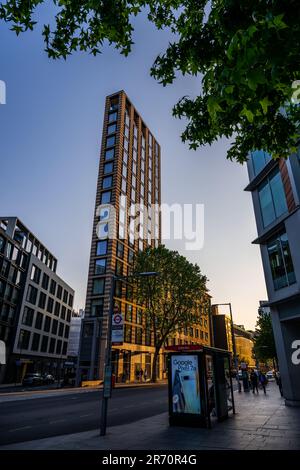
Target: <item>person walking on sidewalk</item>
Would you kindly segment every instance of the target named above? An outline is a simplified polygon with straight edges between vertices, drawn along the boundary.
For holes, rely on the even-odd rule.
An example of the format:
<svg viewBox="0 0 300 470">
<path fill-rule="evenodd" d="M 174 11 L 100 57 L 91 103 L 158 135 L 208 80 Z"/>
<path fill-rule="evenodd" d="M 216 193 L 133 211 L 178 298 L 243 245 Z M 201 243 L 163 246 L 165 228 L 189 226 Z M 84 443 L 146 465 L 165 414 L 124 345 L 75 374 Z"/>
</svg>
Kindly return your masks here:
<svg viewBox="0 0 300 470">
<path fill-rule="evenodd" d="M 267 378 L 266 375 L 261 371 L 260 371 L 259 376 L 259 381 L 263 389 L 264 393 L 265 395 L 266 393 Z"/>
<path fill-rule="evenodd" d="M 251 371 L 250 378 L 250 380 L 252 388 L 252 392 L 255 393 L 255 389 L 258 395 L 259 392 L 258 391 L 258 377 L 253 368 Z"/>
</svg>

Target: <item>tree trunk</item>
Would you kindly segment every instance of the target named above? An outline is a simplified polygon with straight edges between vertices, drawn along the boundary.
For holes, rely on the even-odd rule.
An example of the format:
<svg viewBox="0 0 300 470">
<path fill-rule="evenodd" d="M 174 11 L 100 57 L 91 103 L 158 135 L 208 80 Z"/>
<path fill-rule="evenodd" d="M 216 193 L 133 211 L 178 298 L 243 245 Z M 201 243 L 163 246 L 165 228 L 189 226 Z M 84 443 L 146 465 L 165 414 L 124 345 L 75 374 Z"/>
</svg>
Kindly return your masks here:
<svg viewBox="0 0 300 470">
<path fill-rule="evenodd" d="M 151 382 L 155 383 L 157 380 L 157 361 L 159 356 L 160 346 L 158 347 L 156 347 L 155 350 L 152 363 L 152 367 Z"/>
</svg>

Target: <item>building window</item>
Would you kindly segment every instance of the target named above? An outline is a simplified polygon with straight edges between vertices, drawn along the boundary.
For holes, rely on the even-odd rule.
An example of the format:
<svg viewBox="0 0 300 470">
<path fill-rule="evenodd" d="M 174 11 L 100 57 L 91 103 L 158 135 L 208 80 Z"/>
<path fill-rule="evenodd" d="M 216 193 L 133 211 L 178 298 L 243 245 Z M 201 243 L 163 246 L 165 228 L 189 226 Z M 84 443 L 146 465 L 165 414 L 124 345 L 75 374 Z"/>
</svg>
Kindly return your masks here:
<svg viewBox="0 0 300 470">
<path fill-rule="evenodd" d="M 58 334 L 61 338 L 63 336 L 64 328 L 64 323 L 60 322 L 59 325 L 59 330 Z"/>
<path fill-rule="evenodd" d="M 63 298 L 63 302 L 67 304 L 68 302 L 68 291 L 66 290 L 64 290 Z"/>
<path fill-rule="evenodd" d="M 142 344 L 142 328 L 138 327 L 136 327 L 136 339 L 135 343 L 138 344 Z"/>
<path fill-rule="evenodd" d="M 120 242 L 118 242 L 117 245 L 117 257 L 119 257 L 121 259 L 125 258 L 124 257 L 124 245 Z"/>
<path fill-rule="evenodd" d="M 102 256 L 107 254 L 107 240 L 97 241 L 97 246 L 96 255 L 98 256 Z"/>
<path fill-rule="evenodd" d="M 28 307 L 25 307 L 24 310 L 23 314 L 22 321 L 23 324 L 28 326 L 32 326 L 33 322 L 34 312 L 34 310 Z"/>
<path fill-rule="evenodd" d="M 32 267 L 30 279 L 37 284 L 39 284 L 41 275 L 41 271 L 37 266 L 33 265 L 32 266 Z"/>
<path fill-rule="evenodd" d="M 38 329 L 42 329 L 43 318 L 43 314 L 41 312 L 37 312 L 36 317 L 35 324 L 35 328 Z"/>
<path fill-rule="evenodd" d="M 103 180 L 102 187 L 103 189 L 107 189 L 111 187 L 112 186 L 112 182 L 113 180 L 112 176 L 106 176 L 108 177 L 104 177 Z"/>
<path fill-rule="evenodd" d="M 49 332 L 50 330 L 51 322 L 51 318 L 48 316 L 45 317 L 44 326 L 44 330 L 45 332 Z"/>
<path fill-rule="evenodd" d="M 56 289 L 56 281 L 52 279 L 50 285 L 50 293 L 53 295 L 55 295 Z"/>
<path fill-rule="evenodd" d="M 106 191 L 102 193 L 101 198 L 101 204 L 109 204 L 111 201 L 111 191 Z"/>
<path fill-rule="evenodd" d="M 29 284 L 28 288 L 26 300 L 32 304 L 34 305 L 36 304 L 37 296 L 37 292 L 38 292 L 37 288 L 34 287 L 30 285 Z"/>
<path fill-rule="evenodd" d="M 57 316 L 61 315 L 60 314 L 60 303 L 56 301 L 55 303 L 54 314 Z"/>
<path fill-rule="evenodd" d="M 105 151 L 105 159 L 106 161 L 114 159 L 115 153 L 115 149 L 113 148 L 111 149 L 109 149 Z"/>
<path fill-rule="evenodd" d="M 288 238 L 286 233 L 278 235 L 278 236 L 268 243 L 267 247 L 268 251 L 270 264 L 274 285 L 274 289 L 277 290 L 292 284 L 296 282 L 296 278 L 289 246 Z"/>
<path fill-rule="evenodd" d="M 103 298 L 98 298 L 100 299 L 96 299 L 92 300 L 91 305 L 91 315 L 94 317 L 99 317 L 103 316 L 103 308 L 104 302 Z"/>
<path fill-rule="evenodd" d="M 93 283 L 93 294 L 100 295 L 104 294 L 104 288 L 105 280 L 103 279 L 95 279 Z"/>
<path fill-rule="evenodd" d="M 5 240 L 1 235 L 0 237 L 0 253 L 3 253 L 4 251 Z"/>
<path fill-rule="evenodd" d="M 33 336 L 33 338 L 31 348 L 32 351 L 38 351 L 39 348 L 40 336 L 38 333 L 34 333 Z"/>
<path fill-rule="evenodd" d="M 117 276 L 122 276 L 123 274 L 123 262 L 119 260 L 116 260 L 116 265 L 115 272 Z"/>
<path fill-rule="evenodd" d="M 48 338 L 49 340 L 48 336 L 44 336 L 42 337 L 41 348 L 41 352 L 47 352 L 48 342 Z"/>
<path fill-rule="evenodd" d="M 62 296 L 62 292 L 63 290 L 61 285 L 58 285 L 57 288 L 57 295 L 56 293 L 57 298 L 61 300 Z"/>
<path fill-rule="evenodd" d="M 44 292 L 40 292 L 39 303 L 39 308 L 40 308 L 44 310 L 46 303 L 47 296 L 46 295 Z"/>
<path fill-rule="evenodd" d="M 132 339 L 132 327 L 130 325 L 126 324 L 125 325 L 125 342 L 130 343 L 131 343 Z"/>
<path fill-rule="evenodd" d="M 109 113 L 108 118 L 109 123 L 116 121 L 117 121 L 117 112 L 111 112 L 113 113 Z"/>
<path fill-rule="evenodd" d="M 258 191 L 263 221 L 264 227 L 266 227 L 276 219 L 287 211 L 287 206 L 285 194 L 280 172 L 278 168 L 272 172 L 264 182 L 259 186 Z"/>
<path fill-rule="evenodd" d="M 62 343 L 62 341 L 60 340 L 57 341 L 56 349 L 56 353 L 57 355 L 61 355 Z"/>
<path fill-rule="evenodd" d="M 55 345 L 56 341 L 55 338 L 51 338 L 50 340 L 49 351 L 50 354 L 54 354 L 55 349 Z"/>
<path fill-rule="evenodd" d="M 66 355 L 67 353 L 67 347 L 68 343 L 66 341 L 64 342 L 63 343 L 62 355 Z"/>
<path fill-rule="evenodd" d="M 64 306 L 62 306 L 61 311 L 61 319 L 65 320 L 66 316 L 66 307 Z"/>
<path fill-rule="evenodd" d="M 106 258 L 101 258 L 103 259 L 97 259 L 95 262 L 95 274 L 98 275 L 104 274 L 106 270 Z"/>
<path fill-rule="evenodd" d="M 113 172 L 113 163 L 111 162 L 107 163 L 104 166 L 104 174 L 108 174 Z"/>
<path fill-rule="evenodd" d="M 47 311 L 50 313 L 54 312 L 53 311 L 53 308 L 54 302 L 52 298 L 50 296 L 48 299 L 47 307 Z"/>
<path fill-rule="evenodd" d="M 70 330 L 69 325 L 66 325 L 65 327 L 64 336 L 67 340 L 68 339 L 69 333 L 69 328 Z"/>
<path fill-rule="evenodd" d="M 18 343 L 18 349 L 28 349 L 29 345 L 30 337 L 30 332 L 26 330 L 21 329 L 20 331 Z"/>
<path fill-rule="evenodd" d="M 57 334 L 58 324 L 58 320 L 54 319 L 53 318 L 52 327 L 52 334 L 56 335 Z"/>
<path fill-rule="evenodd" d="M 108 135 L 110 135 L 116 132 L 117 128 L 116 122 L 115 124 L 114 122 L 113 124 L 108 125 L 107 132 Z"/>
<path fill-rule="evenodd" d="M 126 321 L 132 322 L 133 316 L 133 306 L 129 304 L 126 304 L 126 312 L 125 317 Z"/>
<path fill-rule="evenodd" d="M 43 289 L 48 290 L 49 282 L 49 277 L 45 272 L 43 276 L 42 285 Z"/>
<path fill-rule="evenodd" d="M 137 316 L 136 321 L 138 324 L 142 324 L 143 312 L 144 311 L 140 308 L 137 308 Z"/>
<path fill-rule="evenodd" d="M 68 303 L 69 307 L 72 307 L 73 305 L 73 295 L 69 294 L 69 298 Z"/>
<path fill-rule="evenodd" d="M 256 150 L 252 152 L 251 151 L 251 155 L 253 166 L 255 176 L 256 175 L 262 170 L 271 159 L 272 158 L 270 154 L 261 150 Z"/>
<path fill-rule="evenodd" d="M 70 324 L 71 320 L 71 310 L 67 310 L 67 320 Z"/>
<path fill-rule="evenodd" d="M 111 136 L 107 138 L 106 141 L 106 146 L 107 148 L 110 147 L 114 146 L 116 141 L 116 137 L 115 136 Z"/>
</svg>

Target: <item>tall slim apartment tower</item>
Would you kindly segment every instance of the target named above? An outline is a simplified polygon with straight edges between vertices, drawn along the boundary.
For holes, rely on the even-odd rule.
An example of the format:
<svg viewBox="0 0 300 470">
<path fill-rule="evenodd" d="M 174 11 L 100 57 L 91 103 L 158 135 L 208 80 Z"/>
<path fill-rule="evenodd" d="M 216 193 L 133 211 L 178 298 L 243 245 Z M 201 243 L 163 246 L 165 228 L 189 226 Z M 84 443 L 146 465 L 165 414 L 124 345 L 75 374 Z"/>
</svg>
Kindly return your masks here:
<svg viewBox="0 0 300 470">
<path fill-rule="evenodd" d="M 106 98 L 103 131 L 96 196 L 85 311 L 85 317 L 82 331 L 78 377 L 82 380 L 96 380 L 103 377 L 104 358 L 107 332 L 109 303 L 112 275 L 126 276 L 130 273 L 135 253 L 148 245 L 157 246 L 161 239 L 160 216 L 159 211 L 149 209 L 155 204 L 160 205 L 161 201 L 160 190 L 160 146 L 123 90 Z M 123 344 L 113 348 L 113 370 L 117 380 L 134 380 L 140 370 L 147 370 L 150 377 L 151 357 L 154 352 L 153 339 L 150 331 L 144 328 L 142 310 L 134 301 L 131 284 L 117 281 L 115 300 L 125 318 L 125 335 Z M 116 224 L 113 230 L 114 237 L 104 238 L 108 225 L 107 220 L 112 218 L 111 209 L 104 205 L 112 205 L 116 215 Z M 128 209 L 135 203 L 145 207 L 132 218 Z M 158 372 L 162 374 L 163 366 L 162 357 Z M 139 222 L 135 227 L 134 220 Z"/>
</svg>

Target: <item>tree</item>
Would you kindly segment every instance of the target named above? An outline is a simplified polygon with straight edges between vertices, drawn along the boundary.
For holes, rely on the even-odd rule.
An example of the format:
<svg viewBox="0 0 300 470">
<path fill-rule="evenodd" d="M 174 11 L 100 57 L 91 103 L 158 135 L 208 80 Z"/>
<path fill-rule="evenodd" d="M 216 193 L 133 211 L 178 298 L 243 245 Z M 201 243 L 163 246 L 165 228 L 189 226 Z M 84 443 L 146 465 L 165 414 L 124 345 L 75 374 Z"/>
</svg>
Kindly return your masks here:
<svg viewBox="0 0 300 470">
<path fill-rule="evenodd" d="M 134 272 L 158 272 L 160 276 L 146 277 L 139 277 L 137 293 L 139 303 L 145 307 L 144 316 L 144 324 L 146 331 L 152 331 L 154 342 L 155 351 L 153 356 L 151 380 L 155 383 L 156 379 L 157 360 L 159 353 L 167 338 L 173 336 L 179 329 L 188 327 L 199 320 L 200 313 L 199 306 L 202 297 L 207 291 L 206 284 L 207 280 L 205 276 L 201 274 L 200 268 L 195 264 L 190 263 L 185 257 L 178 254 L 178 252 L 169 250 L 162 245 L 157 248 L 150 247 L 138 253 L 135 260 L 134 267 Z"/>
<path fill-rule="evenodd" d="M 139 0 L 71 0 L 61 1 L 53 0 L 57 9 L 53 28 L 46 24 L 43 31 L 48 55 L 53 58 L 65 58 L 76 50 L 87 51 L 95 55 L 100 52 L 105 39 L 126 55 L 132 50 L 132 18 L 148 7 L 148 18 L 158 29 L 169 28 L 174 38 L 164 53 L 156 58 L 150 73 L 164 85 L 172 83 L 178 73 L 200 76 L 199 94 L 196 98 L 184 97 L 174 107 L 173 114 L 179 118 L 185 117 L 189 122 L 181 137 L 194 149 L 202 145 L 211 144 L 222 137 L 234 139 L 226 157 L 242 162 L 246 161 L 248 152 L 255 149 L 265 149 L 275 158 L 286 157 L 295 150 L 299 140 L 298 123 L 300 119 L 300 60 L 299 56 L 300 40 L 300 2 L 296 0 L 156 0 L 149 1 Z M 44 0 L 8 0 L 0 5 L 0 19 L 12 23 L 12 29 L 18 34 L 35 26 L 35 10 Z"/>
<path fill-rule="evenodd" d="M 259 312 L 259 314 L 256 326 L 254 341 L 254 353 L 256 358 L 260 361 L 266 362 L 269 360 L 277 360 L 277 356 L 274 337 L 272 325 L 271 314 L 267 312 Z"/>
</svg>

